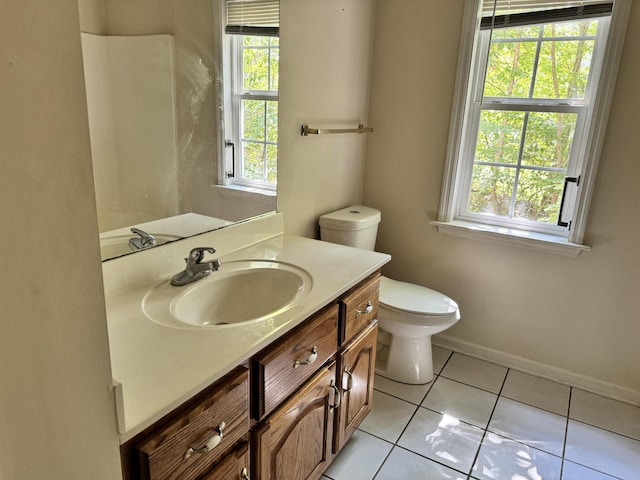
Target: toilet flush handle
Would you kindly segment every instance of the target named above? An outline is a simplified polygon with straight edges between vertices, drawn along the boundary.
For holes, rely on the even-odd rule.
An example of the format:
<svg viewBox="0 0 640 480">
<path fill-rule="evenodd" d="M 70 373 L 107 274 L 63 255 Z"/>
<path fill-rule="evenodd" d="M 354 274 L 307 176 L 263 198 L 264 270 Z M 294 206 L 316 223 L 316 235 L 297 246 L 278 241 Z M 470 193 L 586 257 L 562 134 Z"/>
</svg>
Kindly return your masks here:
<svg viewBox="0 0 640 480">
<path fill-rule="evenodd" d="M 362 314 L 368 314 L 372 312 L 373 310 L 373 306 L 371 302 L 372 301 L 368 301 L 366 306 L 364 310 L 356 310 L 356 317 L 360 316 Z"/>
</svg>

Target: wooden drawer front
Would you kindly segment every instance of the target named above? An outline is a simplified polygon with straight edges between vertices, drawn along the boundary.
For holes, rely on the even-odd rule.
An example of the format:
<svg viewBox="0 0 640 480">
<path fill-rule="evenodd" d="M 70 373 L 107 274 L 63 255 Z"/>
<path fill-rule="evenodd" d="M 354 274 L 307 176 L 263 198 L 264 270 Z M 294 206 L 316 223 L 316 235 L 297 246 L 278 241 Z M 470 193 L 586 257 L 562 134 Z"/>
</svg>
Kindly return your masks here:
<svg viewBox="0 0 640 480">
<path fill-rule="evenodd" d="M 338 305 L 333 305 L 313 316 L 300 328 L 296 329 L 267 350 L 256 357 L 253 364 L 256 391 L 258 400 L 254 414 L 257 419 L 261 419 L 276 408 L 280 403 L 292 393 L 320 367 L 336 353 L 337 343 Z M 314 359 L 313 351 L 318 352 Z"/>
<path fill-rule="evenodd" d="M 347 343 L 360 332 L 373 320 L 377 318 L 378 312 L 379 287 L 380 281 L 380 274 L 376 273 L 348 293 L 341 301 L 342 307 L 344 311 L 343 320 L 340 330 L 341 334 L 341 345 Z"/>
<path fill-rule="evenodd" d="M 248 400 L 249 402 L 248 371 L 245 367 L 239 367 L 197 397 L 196 401 L 192 403 L 173 420 L 164 425 L 136 445 L 139 454 L 141 477 L 154 480 L 161 479 L 175 479 L 186 480 L 198 477 L 208 470 L 220 457 L 222 453 L 241 439 L 249 430 Z M 190 448 L 201 449 L 205 445 L 224 421 L 223 437 L 219 444 L 206 453 L 195 453 L 185 459 L 185 455 Z"/>
<path fill-rule="evenodd" d="M 333 432 L 333 418 L 338 398 L 335 383 L 335 362 L 322 369 L 293 396 L 280 407 L 275 412 L 255 433 L 252 448 L 255 455 L 253 480 L 317 480 L 332 461 L 331 449 Z"/>
<path fill-rule="evenodd" d="M 342 395 L 342 401 L 336 416 L 336 431 L 334 439 L 334 452 L 341 450 L 354 432 L 371 410 L 372 404 L 375 369 L 376 347 L 378 323 L 375 319 L 369 326 L 348 345 L 340 355 L 338 366 L 338 377 Z"/>
<path fill-rule="evenodd" d="M 250 468 L 249 443 L 245 442 L 235 450 L 225 455 L 223 460 L 204 476 L 199 480 L 249 480 Z"/>
</svg>

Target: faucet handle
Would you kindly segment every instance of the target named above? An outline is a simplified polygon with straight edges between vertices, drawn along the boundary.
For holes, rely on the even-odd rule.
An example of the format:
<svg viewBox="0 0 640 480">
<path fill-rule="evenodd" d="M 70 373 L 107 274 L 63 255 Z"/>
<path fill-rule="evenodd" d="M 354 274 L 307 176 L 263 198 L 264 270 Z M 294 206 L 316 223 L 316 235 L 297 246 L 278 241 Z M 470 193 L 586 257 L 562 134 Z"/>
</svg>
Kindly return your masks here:
<svg viewBox="0 0 640 480">
<path fill-rule="evenodd" d="M 188 258 L 185 259 L 187 265 L 195 265 L 201 263 L 204 258 L 205 253 L 209 253 L 211 254 L 215 253 L 215 249 L 211 247 L 196 247 L 191 250 L 189 254 Z"/>
</svg>

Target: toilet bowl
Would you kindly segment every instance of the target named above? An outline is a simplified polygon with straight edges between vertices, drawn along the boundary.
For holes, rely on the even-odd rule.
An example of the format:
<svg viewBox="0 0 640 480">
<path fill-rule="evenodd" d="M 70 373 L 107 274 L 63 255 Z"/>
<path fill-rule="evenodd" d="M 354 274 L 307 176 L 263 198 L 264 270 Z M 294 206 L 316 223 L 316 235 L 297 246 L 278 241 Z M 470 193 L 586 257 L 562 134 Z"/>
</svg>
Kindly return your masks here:
<svg viewBox="0 0 640 480">
<path fill-rule="evenodd" d="M 382 355 L 380 343 L 376 368 L 377 373 L 396 381 L 412 384 L 423 384 L 432 381 L 434 376 L 431 342 L 431 336 L 450 327 L 460 319 L 460 311 L 455 301 L 440 293 L 425 287 L 381 276 L 378 319 L 380 328 L 390 338 L 387 351 Z M 370 250 L 374 249 L 378 225 L 381 219 L 381 213 L 373 208 L 357 205 L 320 216 L 321 240 Z"/>
<path fill-rule="evenodd" d="M 378 312 L 379 327 L 391 335 L 386 361 L 382 359 L 377 365 L 377 371 L 382 375 L 400 382 L 412 384 L 422 384 L 430 382 L 434 378 L 431 336 L 441 332 L 453 325 L 461 318 L 458 306 L 451 298 L 429 288 L 398 281 L 382 276 L 380 286 L 379 314 Z"/>
</svg>

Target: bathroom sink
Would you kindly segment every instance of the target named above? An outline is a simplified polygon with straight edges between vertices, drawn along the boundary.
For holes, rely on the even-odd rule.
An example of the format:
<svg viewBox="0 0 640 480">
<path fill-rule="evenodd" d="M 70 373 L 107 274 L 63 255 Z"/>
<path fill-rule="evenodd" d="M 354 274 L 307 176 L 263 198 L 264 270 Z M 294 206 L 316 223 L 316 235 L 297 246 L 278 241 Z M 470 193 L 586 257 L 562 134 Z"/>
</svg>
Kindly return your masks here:
<svg viewBox="0 0 640 480">
<path fill-rule="evenodd" d="M 145 315 L 150 319 L 163 325 L 182 328 L 219 328 L 261 321 L 274 317 L 284 312 L 309 293 L 312 283 L 310 275 L 304 270 L 293 265 L 281 262 L 259 260 L 223 261 L 219 270 L 202 279 L 183 287 L 172 286 L 168 280 L 152 288 L 144 297 L 142 307 Z"/>
<path fill-rule="evenodd" d="M 114 235 L 102 237 L 100 239 L 101 260 L 114 258 L 134 251 L 129 245 L 129 239 L 136 236 L 131 233 Z M 182 238 L 180 236 L 165 234 L 152 233 L 157 243 L 156 245 L 161 245 L 168 242 Z"/>
</svg>

